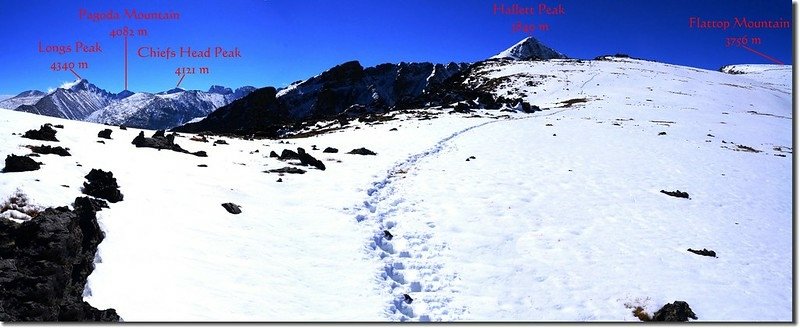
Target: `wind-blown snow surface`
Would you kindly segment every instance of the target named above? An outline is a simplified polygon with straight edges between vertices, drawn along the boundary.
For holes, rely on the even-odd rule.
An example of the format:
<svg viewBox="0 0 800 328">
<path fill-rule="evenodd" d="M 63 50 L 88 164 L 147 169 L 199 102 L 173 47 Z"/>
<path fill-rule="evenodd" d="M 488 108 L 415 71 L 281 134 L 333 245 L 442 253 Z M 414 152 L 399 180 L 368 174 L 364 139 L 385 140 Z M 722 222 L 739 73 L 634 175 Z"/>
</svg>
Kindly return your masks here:
<svg viewBox="0 0 800 328">
<path fill-rule="evenodd" d="M 0 111 L 0 155 L 29 153 L 22 145 L 47 143 L 70 147 L 73 157 L 46 155 L 35 159 L 45 164 L 40 171 L 2 174 L 0 194 L 9 195 L 18 188 L 44 206 L 66 205 L 80 194 L 80 186 L 91 167 L 113 171 L 126 199 L 97 214 L 107 237 L 100 245 L 98 263 L 89 280 L 86 300 L 98 308 L 114 307 L 125 320 L 637 320 L 626 305 L 641 305 L 651 313 L 667 302 L 686 300 L 701 320 L 792 320 L 792 297 L 791 68 L 775 74 L 779 81 L 767 86 L 757 78 L 634 60 L 603 61 L 495 62 L 470 83 L 496 79 L 499 93 L 521 93 L 547 110 L 532 115 L 510 114 L 506 119 L 490 118 L 498 112 L 480 112 L 481 118 L 446 114 L 429 121 L 399 120 L 302 139 L 291 139 L 288 146 L 277 141 L 228 139 L 227 147 L 175 138 L 186 150 L 207 150 L 209 158 L 151 149 L 136 149 L 129 143 L 139 130 L 115 130 L 105 145 L 94 142 L 103 126 L 9 111 Z M 300 146 L 324 161 L 328 170 L 279 177 L 260 171 L 286 166 L 266 154 Z M 65 125 L 58 133 L 59 143 L 32 141 L 13 135 L 46 122 Z M 692 199 L 679 199 L 659 193 L 659 189 L 688 191 Z M 243 214 L 230 215 L 219 205 L 229 201 L 242 206 Z M 719 258 L 703 257 L 687 252 L 686 248 L 715 250 Z M 377 152 L 377 156 L 348 155 L 343 153 L 362 146 Z M 311 146 L 340 148 L 338 155 L 311 151 Z M 390 242 L 382 237 L 384 229 L 394 235 Z M 762 152 L 745 152 L 739 145 L 751 147 Z M 410 304 L 403 302 L 403 293 L 414 299 Z"/>
</svg>

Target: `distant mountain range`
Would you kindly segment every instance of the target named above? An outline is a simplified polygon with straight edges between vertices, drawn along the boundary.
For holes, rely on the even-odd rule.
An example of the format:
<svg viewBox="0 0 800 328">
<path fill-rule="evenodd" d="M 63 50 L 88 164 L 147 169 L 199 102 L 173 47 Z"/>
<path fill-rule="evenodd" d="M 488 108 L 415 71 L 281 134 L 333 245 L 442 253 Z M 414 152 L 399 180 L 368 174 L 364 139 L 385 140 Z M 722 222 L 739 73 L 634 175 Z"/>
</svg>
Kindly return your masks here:
<svg viewBox="0 0 800 328">
<path fill-rule="evenodd" d="M 207 91 L 174 89 L 158 93 L 134 93 L 126 90 L 118 94 L 112 94 L 84 80 L 80 80 L 47 93 L 39 91 L 26 91 L 12 98 L 0 102 L 0 107 L 62 118 L 151 129 L 173 129 L 177 131 L 246 134 L 276 136 L 288 126 L 316 120 L 358 116 L 395 110 L 436 106 L 447 106 L 463 108 L 485 108 L 530 111 L 533 107 L 516 94 L 494 95 L 494 87 L 485 83 L 487 78 L 475 74 L 486 62 L 567 59 L 564 55 L 544 45 L 534 38 L 529 37 L 485 61 L 470 64 L 466 63 L 435 64 L 427 62 L 419 63 L 389 63 L 365 68 L 357 61 L 346 62 L 307 80 L 294 83 L 283 89 L 244 87 L 236 89 L 214 85 Z"/>
<path fill-rule="evenodd" d="M 117 94 L 111 93 L 98 87 L 83 78 L 62 86 L 49 93 L 36 90 L 25 91 L 13 97 L 0 102 L 0 107 L 14 110 L 55 117 L 77 120 L 150 129 L 168 129 L 207 115 L 215 109 L 228 104 L 252 92 L 256 88 L 248 86 L 233 90 L 229 88 L 215 85 L 207 91 L 175 89 L 155 94 L 143 92 L 137 93 L 125 90 Z"/>
</svg>

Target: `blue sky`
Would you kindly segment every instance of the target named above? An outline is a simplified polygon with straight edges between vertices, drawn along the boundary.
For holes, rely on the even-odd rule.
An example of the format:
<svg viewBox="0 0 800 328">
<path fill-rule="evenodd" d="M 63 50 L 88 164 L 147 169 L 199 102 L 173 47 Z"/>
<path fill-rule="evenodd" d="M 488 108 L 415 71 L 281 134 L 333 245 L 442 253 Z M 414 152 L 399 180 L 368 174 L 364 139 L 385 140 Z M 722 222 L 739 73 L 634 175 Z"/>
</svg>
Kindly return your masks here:
<svg viewBox="0 0 800 328">
<path fill-rule="evenodd" d="M 529 35 L 571 57 L 588 59 L 604 54 L 619 53 L 676 64 L 712 69 L 731 63 L 770 63 L 767 59 L 741 48 L 725 46 L 725 36 L 759 37 L 762 44 L 749 47 L 789 64 L 793 61 L 791 30 L 698 30 L 688 28 L 688 17 L 731 20 L 743 16 L 753 20 L 791 18 L 791 1 L 621 0 L 507 1 L 459 0 L 360 0 L 327 1 L 323 0 L 258 0 L 84 1 L 54 0 L 22 1 L 0 0 L 0 77 L 0 94 L 15 94 L 28 89 L 48 90 L 74 78 L 71 72 L 51 72 L 50 65 L 55 62 L 86 62 L 90 68 L 75 71 L 93 83 L 112 92 L 120 92 L 124 86 L 123 61 L 123 39 L 109 37 L 110 30 L 126 26 L 135 29 L 147 29 L 148 36 L 128 39 L 128 85 L 132 91 L 163 91 L 174 87 L 180 78 L 174 73 L 177 67 L 209 67 L 210 74 L 187 75 L 180 86 L 186 89 L 206 89 L 213 84 L 229 86 L 280 86 L 316 75 L 330 67 L 349 60 L 359 60 L 365 67 L 387 62 L 429 61 L 443 63 L 453 61 L 474 62 L 494 55 Z M 189 46 L 193 48 L 219 47 L 240 49 L 242 59 L 144 59 L 135 54 L 144 45 L 159 48 Z M 78 19 L 81 8 L 94 12 L 123 11 L 127 8 L 142 11 L 175 11 L 182 15 L 177 21 L 136 21 L 126 20 L 94 22 Z M 553 6 L 564 5 L 564 16 L 513 16 L 493 15 L 493 4 L 537 6 L 541 3 Z M 101 54 L 72 54 L 39 53 L 38 44 L 68 44 L 73 46 L 78 40 L 88 44 L 101 43 Z M 549 24 L 551 30 L 513 33 L 510 27 L 516 22 Z"/>
</svg>

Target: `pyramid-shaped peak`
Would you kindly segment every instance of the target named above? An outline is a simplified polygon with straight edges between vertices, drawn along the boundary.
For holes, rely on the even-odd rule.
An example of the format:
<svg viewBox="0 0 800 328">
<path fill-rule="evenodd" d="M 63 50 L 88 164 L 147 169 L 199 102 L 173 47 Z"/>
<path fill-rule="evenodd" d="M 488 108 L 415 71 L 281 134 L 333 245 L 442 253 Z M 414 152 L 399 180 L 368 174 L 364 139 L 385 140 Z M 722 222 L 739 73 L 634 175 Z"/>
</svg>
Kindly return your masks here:
<svg viewBox="0 0 800 328">
<path fill-rule="evenodd" d="M 561 59 L 567 58 L 566 56 L 543 44 L 533 37 L 527 37 L 516 44 L 495 56 L 491 57 L 491 59 L 501 59 L 524 60 L 538 60 Z"/>
</svg>

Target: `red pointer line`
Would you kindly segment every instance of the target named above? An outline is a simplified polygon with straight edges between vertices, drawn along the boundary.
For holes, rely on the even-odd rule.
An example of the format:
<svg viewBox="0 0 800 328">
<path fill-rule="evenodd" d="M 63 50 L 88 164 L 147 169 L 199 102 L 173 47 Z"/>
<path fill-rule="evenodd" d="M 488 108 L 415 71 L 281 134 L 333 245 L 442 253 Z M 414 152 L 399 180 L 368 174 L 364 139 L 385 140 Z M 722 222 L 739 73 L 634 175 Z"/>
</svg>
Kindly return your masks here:
<svg viewBox="0 0 800 328">
<path fill-rule="evenodd" d="M 784 65 L 784 63 L 780 61 L 765 54 L 759 52 L 744 45 L 741 45 L 741 47 L 754 53 L 772 61 L 778 64 L 783 65 Z"/>
<path fill-rule="evenodd" d="M 128 91 L 128 54 L 127 35 L 125 35 L 124 40 L 124 89 Z"/>
<path fill-rule="evenodd" d="M 80 80 L 82 80 L 82 77 L 76 73 L 73 69 L 70 68 L 69 70 Z"/>
<path fill-rule="evenodd" d="M 176 86 L 176 88 L 178 88 L 186 75 L 185 72 L 181 77 Z"/>
</svg>

